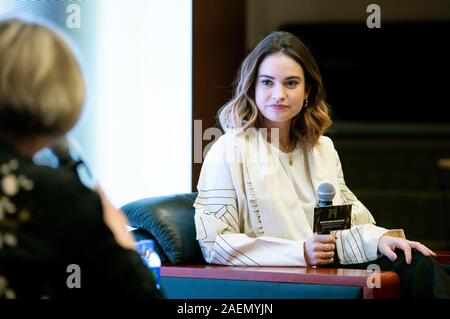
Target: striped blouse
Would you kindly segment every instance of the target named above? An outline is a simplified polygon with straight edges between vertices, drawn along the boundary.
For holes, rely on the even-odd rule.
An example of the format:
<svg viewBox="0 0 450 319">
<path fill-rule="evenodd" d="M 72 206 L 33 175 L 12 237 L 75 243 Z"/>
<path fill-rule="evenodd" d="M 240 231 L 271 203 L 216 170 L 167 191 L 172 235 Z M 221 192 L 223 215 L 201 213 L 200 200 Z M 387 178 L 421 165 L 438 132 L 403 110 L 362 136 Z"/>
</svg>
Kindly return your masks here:
<svg viewBox="0 0 450 319">
<path fill-rule="evenodd" d="M 312 150 L 306 151 L 299 147 L 290 155 L 280 152 L 278 148 L 268 143 L 264 135 L 256 129 L 250 129 L 240 134 L 229 132 L 219 138 L 209 151 L 203 164 L 198 184 L 198 196 L 194 204 L 197 237 L 205 259 L 208 263 L 239 266 L 306 266 L 302 244 L 313 235 L 312 227 L 313 211 L 318 201 L 315 191 L 322 182 L 332 183 L 336 189 L 333 205 L 352 204 L 352 228 L 335 232 L 337 255 L 342 264 L 361 263 L 377 259 L 378 240 L 387 230 L 377 226 L 371 214 L 346 186 L 340 161 L 333 144 L 329 138 L 322 136 Z M 288 164 L 288 159 L 292 159 L 292 166 Z"/>
</svg>

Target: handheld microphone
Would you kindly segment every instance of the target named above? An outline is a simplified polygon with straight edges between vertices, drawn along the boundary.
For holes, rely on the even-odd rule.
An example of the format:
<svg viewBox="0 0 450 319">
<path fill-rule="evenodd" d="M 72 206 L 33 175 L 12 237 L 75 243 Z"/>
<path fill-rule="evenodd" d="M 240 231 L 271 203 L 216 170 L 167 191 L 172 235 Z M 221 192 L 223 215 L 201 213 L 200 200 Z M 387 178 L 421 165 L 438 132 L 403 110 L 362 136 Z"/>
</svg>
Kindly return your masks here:
<svg viewBox="0 0 450 319">
<path fill-rule="evenodd" d="M 319 200 L 318 204 L 314 210 L 314 233 L 323 234 L 329 234 L 330 231 L 346 229 L 350 228 L 351 220 L 351 209 L 352 205 L 333 205 L 333 199 L 336 193 L 335 187 L 329 183 L 323 183 L 318 186 L 316 193 Z"/>
<path fill-rule="evenodd" d="M 318 186 L 316 193 L 319 200 L 318 207 L 332 206 L 332 202 L 336 192 L 334 187 L 332 184 L 328 183 L 323 183 Z"/>
</svg>

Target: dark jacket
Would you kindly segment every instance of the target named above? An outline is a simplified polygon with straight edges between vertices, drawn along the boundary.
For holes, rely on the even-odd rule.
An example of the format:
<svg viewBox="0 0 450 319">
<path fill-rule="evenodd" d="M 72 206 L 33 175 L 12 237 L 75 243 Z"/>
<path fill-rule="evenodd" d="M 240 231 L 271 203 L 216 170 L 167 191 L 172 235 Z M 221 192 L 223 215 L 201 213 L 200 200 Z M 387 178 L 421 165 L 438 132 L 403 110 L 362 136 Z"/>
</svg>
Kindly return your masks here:
<svg viewBox="0 0 450 319">
<path fill-rule="evenodd" d="M 122 297 L 155 298 L 160 296 L 154 285 L 151 275 L 136 252 L 122 248 L 116 242 L 111 231 L 104 223 L 100 197 L 95 192 L 84 186 L 71 171 L 35 165 L 30 159 L 21 156 L 10 146 L 0 142 L 0 299 L 4 298 L 105 297 Z"/>
</svg>

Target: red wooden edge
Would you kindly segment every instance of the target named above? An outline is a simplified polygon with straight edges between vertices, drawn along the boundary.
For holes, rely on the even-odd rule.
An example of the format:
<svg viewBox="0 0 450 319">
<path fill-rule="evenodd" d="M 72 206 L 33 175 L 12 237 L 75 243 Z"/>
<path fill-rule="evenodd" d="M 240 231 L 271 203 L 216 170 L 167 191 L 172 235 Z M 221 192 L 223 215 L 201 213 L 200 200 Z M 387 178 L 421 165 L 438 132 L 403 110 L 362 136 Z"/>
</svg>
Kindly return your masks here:
<svg viewBox="0 0 450 319">
<path fill-rule="evenodd" d="M 450 251 L 442 250 L 434 250 L 437 255 L 436 260 L 441 264 L 450 264 Z"/>
<path fill-rule="evenodd" d="M 395 299 L 400 298 L 400 277 L 394 272 L 390 271 L 379 273 L 380 277 L 377 277 L 377 274 L 374 274 L 367 279 L 368 283 L 363 289 L 363 299 Z"/>
<path fill-rule="evenodd" d="M 161 268 L 161 277 L 168 277 L 200 278 L 211 279 L 242 280 L 289 283 L 310 284 L 337 285 L 342 286 L 358 286 L 363 288 L 363 297 L 368 299 L 377 298 L 398 298 L 400 293 L 399 288 L 399 276 L 394 272 L 384 272 L 372 273 L 365 270 L 357 269 L 325 268 L 299 267 L 238 267 L 214 265 L 163 265 Z"/>
<path fill-rule="evenodd" d="M 365 270 L 355 269 L 327 268 L 297 267 L 237 267 L 213 265 L 202 264 L 192 265 L 176 265 L 166 264 L 161 267 L 161 276 L 168 277 L 203 278 L 211 279 L 242 280 L 274 282 L 309 284 L 316 284 L 350 286 L 359 286 L 363 288 L 363 297 L 367 299 L 390 298 L 399 298 L 400 294 L 399 276 L 394 272 L 389 271 L 372 274 Z M 442 264 L 450 264 L 450 251 L 442 250 L 435 250 L 437 257 L 437 261 Z"/>
</svg>

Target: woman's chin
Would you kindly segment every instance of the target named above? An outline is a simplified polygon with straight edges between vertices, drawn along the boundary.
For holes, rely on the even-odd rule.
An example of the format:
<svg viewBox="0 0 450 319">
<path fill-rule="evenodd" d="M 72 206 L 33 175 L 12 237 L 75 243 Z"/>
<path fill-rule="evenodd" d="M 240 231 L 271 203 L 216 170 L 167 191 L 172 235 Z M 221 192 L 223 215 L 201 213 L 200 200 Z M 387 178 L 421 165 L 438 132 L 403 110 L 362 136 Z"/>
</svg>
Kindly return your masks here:
<svg viewBox="0 0 450 319">
<path fill-rule="evenodd" d="M 269 115 L 265 116 L 267 120 L 271 121 L 269 122 L 279 123 L 283 123 L 291 120 L 292 118 L 293 117 L 288 114 L 267 114 Z"/>
</svg>

